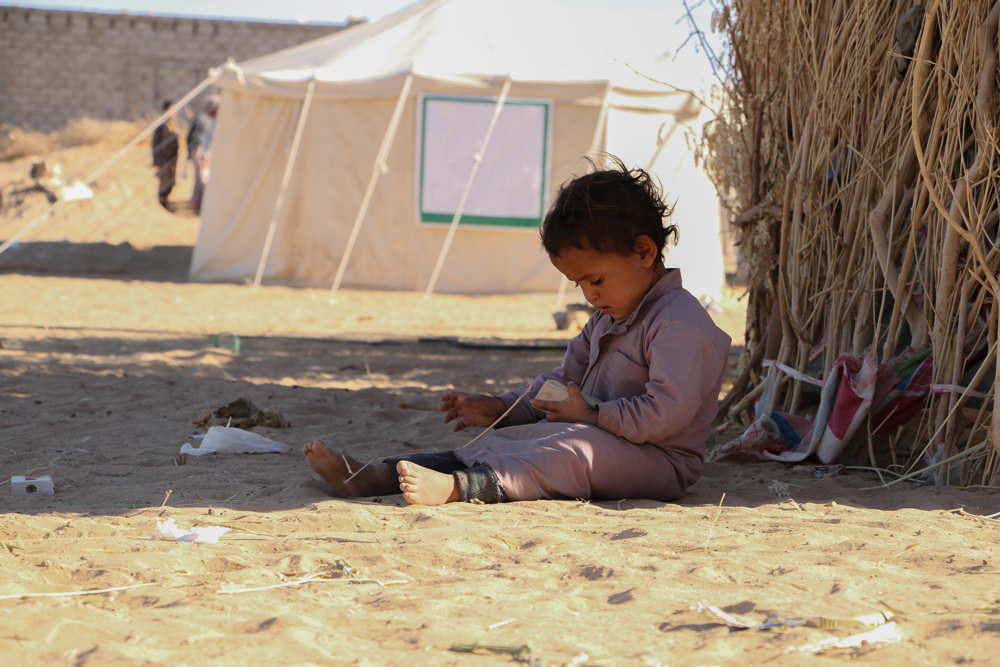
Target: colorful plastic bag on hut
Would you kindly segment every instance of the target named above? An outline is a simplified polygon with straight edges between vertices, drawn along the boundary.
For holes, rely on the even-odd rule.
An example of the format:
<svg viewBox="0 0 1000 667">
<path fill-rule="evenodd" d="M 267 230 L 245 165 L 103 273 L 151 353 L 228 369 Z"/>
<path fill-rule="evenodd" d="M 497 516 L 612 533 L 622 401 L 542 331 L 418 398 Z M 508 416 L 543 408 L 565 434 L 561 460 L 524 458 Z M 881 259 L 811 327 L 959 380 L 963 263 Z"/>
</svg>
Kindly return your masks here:
<svg viewBox="0 0 1000 667">
<path fill-rule="evenodd" d="M 843 355 L 836 361 L 826 382 L 812 380 L 823 388 L 815 423 L 804 417 L 776 411 L 760 416 L 738 439 L 707 452 L 706 460 L 711 462 L 740 451 L 758 451 L 762 459 L 796 463 L 814 454 L 825 464 L 833 462 L 865 421 L 873 405 L 872 421 L 874 434 L 886 432 L 907 421 L 920 409 L 931 384 L 933 358 L 929 350 L 921 351 L 910 349 L 885 364 L 877 364 L 868 351 L 861 359 L 850 355 Z"/>
</svg>

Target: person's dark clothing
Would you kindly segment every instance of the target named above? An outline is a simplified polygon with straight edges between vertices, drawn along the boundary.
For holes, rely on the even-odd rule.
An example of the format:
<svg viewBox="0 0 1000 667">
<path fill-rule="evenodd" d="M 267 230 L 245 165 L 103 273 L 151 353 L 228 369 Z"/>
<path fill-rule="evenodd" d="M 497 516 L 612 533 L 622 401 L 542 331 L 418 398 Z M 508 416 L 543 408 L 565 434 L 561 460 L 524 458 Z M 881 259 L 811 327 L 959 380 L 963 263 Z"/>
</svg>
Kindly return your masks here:
<svg viewBox="0 0 1000 667">
<path fill-rule="evenodd" d="M 194 167 L 195 177 L 190 203 L 193 210 L 200 214 L 205 189 L 210 169 L 209 154 L 215 120 L 213 116 L 204 111 L 195 116 L 189 128 L 187 139 L 187 150 Z"/>
<path fill-rule="evenodd" d="M 171 118 L 159 126 L 154 131 L 152 141 L 152 154 L 154 166 L 158 168 L 157 175 L 159 180 L 158 197 L 162 206 L 167 207 L 167 199 L 175 184 L 177 159 L 179 151 L 179 138 Z"/>
</svg>

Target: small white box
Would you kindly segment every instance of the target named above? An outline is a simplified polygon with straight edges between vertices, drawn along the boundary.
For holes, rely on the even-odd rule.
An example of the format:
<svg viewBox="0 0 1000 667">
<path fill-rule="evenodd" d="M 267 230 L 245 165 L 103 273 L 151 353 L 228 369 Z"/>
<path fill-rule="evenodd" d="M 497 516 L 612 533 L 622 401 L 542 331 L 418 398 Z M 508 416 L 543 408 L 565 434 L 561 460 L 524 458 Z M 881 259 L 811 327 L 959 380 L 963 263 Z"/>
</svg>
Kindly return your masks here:
<svg viewBox="0 0 1000 667">
<path fill-rule="evenodd" d="M 542 386 L 535 397 L 538 400 L 550 402 L 562 402 L 568 399 L 569 395 L 568 388 L 556 380 L 548 379 Z M 584 400 L 592 407 L 597 405 L 599 401 L 587 395 L 583 395 Z"/>
<path fill-rule="evenodd" d="M 12 476 L 11 481 L 11 487 L 14 493 L 31 493 L 54 494 L 54 485 L 51 476 L 43 476 L 39 477 L 31 476 Z"/>
</svg>

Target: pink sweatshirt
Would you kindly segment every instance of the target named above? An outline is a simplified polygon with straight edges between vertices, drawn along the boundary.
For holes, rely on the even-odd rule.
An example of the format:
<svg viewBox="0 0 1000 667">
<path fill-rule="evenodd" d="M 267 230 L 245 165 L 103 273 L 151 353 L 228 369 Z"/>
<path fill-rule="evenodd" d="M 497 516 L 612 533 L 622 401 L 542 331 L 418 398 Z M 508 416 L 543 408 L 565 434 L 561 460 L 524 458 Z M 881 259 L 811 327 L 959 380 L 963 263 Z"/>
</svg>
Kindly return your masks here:
<svg viewBox="0 0 1000 667">
<path fill-rule="evenodd" d="M 515 501 L 539 498 L 644 498 L 670 500 L 682 497 L 688 486 L 702 475 L 705 446 L 718 406 L 718 397 L 732 339 L 717 327 L 695 297 L 682 288 L 680 270 L 673 269 L 657 281 L 630 316 L 618 322 L 603 313 L 596 313 L 569 345 L 561 367 L 536 377 L 531 390 L 509 415 L 514 426 L 501 429 L 454 453 L 468 465 L 483 463 L 492 466 L 508 496 Z M 545 421 L 545 413 L 528 404 L 546 379 L 577 383 L 584 393 L 600 400 L 598 426 Z M 509 408 L 525 388 L 499 396 Z"/>
</svg>

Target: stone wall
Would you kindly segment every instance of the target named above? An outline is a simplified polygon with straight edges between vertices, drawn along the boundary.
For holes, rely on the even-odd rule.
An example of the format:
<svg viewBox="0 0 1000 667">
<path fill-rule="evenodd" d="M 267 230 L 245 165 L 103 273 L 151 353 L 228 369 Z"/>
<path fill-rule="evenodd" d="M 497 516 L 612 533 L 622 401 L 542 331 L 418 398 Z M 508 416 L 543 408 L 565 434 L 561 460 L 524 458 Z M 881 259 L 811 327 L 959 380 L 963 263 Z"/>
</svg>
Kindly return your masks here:
<svg viewBox="0 0 1000 667">
<path fill-rule="evenodd" d="M 164 99 L 177 100 L 205 78 L 209 69 L 225 62 L 230 57 L 240 61 L 277 51 L 345 29 L 345 25 L 277 23 L 34 9 L 0 6 L 0 123 L 49 132 L 78 117 L 132 120 L 160 107 Z"/>
</svg>

